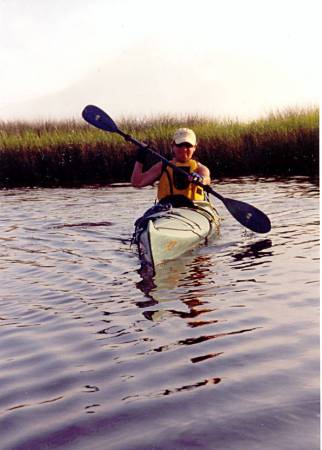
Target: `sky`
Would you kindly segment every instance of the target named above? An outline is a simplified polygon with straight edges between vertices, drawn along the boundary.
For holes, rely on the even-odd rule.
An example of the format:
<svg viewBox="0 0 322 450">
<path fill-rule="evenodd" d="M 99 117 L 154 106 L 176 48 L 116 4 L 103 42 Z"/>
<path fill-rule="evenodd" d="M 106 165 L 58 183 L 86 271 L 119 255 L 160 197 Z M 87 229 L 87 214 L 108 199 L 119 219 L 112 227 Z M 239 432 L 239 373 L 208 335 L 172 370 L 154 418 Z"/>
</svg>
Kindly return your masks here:
<svg viewBox="0 0 322 450">
<path fill-rule="evenodd" d="M 99 0 L 0 0 L 0 121 L 23 120 L 78 119 L 85 104 L 96 104 L 115 118 L 143 118 L 166 114 L 179 116 L 194 115 L 230 119 L 249 120 L 289 108 L 307 107 L 319 105 L 321 84 L 320 13 L 317 0 Z"/>
</svg>

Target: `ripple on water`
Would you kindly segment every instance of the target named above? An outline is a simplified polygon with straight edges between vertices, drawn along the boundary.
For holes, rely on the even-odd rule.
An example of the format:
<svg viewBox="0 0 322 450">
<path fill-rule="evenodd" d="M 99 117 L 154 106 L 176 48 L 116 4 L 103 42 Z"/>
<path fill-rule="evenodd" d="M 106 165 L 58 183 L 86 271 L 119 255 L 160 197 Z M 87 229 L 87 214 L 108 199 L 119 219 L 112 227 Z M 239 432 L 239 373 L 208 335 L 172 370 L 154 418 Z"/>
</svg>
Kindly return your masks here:
<svg viewBox="0 0 322 450">
<path fill-rule="evenodd" d="M 167 449 L 208 448 L 252 450 L 319 448 L 319 249 L 318 188 L 305 178 L 283 180 L 222 180 L 218 188 L 222 194 L 249 202 L 265 210 L 274 224 L 271 233 L 264 237 L 246 232 L 218 205 L 224 219 L 219 237 L 175 261 L 161 266 L 153 278 L 140 271 L 137 257 L 129 242 L 135 218 L 152 203 L 153 189 L 138 191 L 123 185 L 98 189 L 17 190 L 2 192 L 1 249 L 0 367 L 2 388 L 0 394 L 2 449 L 54 448 L 71 449 Z M 120 201 L 115 207 L 115 195 Z"/>
</svg>

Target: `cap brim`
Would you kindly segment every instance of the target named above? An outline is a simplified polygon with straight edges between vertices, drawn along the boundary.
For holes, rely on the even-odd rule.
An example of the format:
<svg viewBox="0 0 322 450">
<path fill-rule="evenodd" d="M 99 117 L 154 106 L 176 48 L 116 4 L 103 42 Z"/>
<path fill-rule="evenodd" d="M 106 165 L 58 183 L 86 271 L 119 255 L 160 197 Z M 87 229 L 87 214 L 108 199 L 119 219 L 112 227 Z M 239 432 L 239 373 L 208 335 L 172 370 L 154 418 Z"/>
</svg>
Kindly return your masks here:
<svg viewBox="0 0 322 450">
<path fill-rule="evenodd" d="M 178 139 L 174 140 L 175 144 L 180 145 L 178 144 L 187 143 L 191 145 L 194 146 L 197 144 L 194 142 L 189 141 L 191 140 L 185 139 Z"/>
</svg>

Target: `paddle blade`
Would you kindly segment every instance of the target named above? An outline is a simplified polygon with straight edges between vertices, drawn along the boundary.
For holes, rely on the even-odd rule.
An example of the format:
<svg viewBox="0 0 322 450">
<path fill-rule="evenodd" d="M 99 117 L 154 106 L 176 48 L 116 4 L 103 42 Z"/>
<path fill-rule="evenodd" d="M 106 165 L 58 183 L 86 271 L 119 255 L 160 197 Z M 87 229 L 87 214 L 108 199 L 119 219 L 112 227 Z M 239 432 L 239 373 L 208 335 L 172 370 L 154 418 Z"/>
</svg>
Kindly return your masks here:
<svg viewBox="0 0 322 450">
<path fill-rule="evenodd" d="M 264 213 L 250 204 L 232 199 L 222 197 L 221 199 L 225 205 L 234 218 L 240 223 L 247 228 L 257 233 L 268 233 L 271 229 L 271 225 L 270 220 L 265 213 Z"/>
<path fill-rule="evenodd" d="M 105 131 L 112 132 L 118 132 L 118 128 L 113 120 L 101 109 L 93 105 L 87 105 L 82 112 L 82 116 L 87 122 L 96 127 Z"/>
</svg>

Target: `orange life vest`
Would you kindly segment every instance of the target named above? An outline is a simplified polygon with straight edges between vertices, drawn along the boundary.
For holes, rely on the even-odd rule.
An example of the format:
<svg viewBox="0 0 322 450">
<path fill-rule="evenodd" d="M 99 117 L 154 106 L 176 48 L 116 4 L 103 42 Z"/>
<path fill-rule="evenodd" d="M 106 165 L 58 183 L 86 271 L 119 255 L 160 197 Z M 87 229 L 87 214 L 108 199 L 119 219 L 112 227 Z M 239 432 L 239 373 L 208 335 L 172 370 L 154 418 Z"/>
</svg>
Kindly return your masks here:
<svg viewBox="0 0 322 450">
<path fill-rule="evenodd" d="M 192 201 L 205 200 L 205 195 L 204 191 L 201 187 L 189 182 L 189 180 L 184 175 L 179 172 L 175 171 L 172 167 L 166 166 L 163 170 L 160 179 L 158 187 L 158 192 L 157 194 L 158 200 L 170 195 L 183 195 Z M 184 163 L 179 163 L 172 160 L 171 162 L 185 171 L 189 174 L 196 171 L 198 167 L 197 161 L 193 160 L 188 161 Z"/>
</svg>

